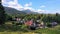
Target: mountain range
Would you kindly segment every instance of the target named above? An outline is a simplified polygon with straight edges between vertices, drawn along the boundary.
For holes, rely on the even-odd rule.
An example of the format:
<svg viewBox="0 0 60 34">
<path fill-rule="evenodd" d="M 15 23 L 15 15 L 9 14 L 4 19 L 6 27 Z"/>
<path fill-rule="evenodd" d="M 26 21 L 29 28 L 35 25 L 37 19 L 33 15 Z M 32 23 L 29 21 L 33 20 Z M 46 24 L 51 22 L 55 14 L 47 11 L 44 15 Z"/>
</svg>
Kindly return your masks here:
<svg viewBox="0 0 60 34">
<path fill-rule="evenodd" d="M 32 11 L 28 9 L 26 10 L 22 10 L 22 11 L 9 7 L 4 7 L 5 10 L 7 14 L 39 14 L 36 12 Z"/>
</svg>

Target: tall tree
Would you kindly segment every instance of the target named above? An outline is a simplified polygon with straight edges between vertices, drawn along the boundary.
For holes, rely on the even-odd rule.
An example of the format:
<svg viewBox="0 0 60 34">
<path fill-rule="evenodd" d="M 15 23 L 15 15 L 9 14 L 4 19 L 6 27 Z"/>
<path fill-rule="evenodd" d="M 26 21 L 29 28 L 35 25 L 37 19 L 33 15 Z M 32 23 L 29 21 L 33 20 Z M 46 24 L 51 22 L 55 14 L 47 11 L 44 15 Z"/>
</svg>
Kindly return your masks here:
<svg viewBox="0 0 60 34">
<path fill-rule="evenodd" d="M 0 25 L 4 24 L 5 20 L 5 13 L 3 5 L 2 7 L 2 2 L 1 1 L 3 0 L 0 0 Z"/>
</svg>

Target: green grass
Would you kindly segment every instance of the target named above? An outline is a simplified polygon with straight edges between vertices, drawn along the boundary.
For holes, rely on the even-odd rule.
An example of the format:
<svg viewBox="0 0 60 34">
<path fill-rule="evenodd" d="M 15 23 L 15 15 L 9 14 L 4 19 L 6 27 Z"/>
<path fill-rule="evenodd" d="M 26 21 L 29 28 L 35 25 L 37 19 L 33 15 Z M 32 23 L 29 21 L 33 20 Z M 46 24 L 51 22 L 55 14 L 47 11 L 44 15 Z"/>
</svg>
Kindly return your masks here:
<svg viewBox="0 0 60 34">
<path fill-rule="evenodd" d="M 36 30 L 32 30 L 24 29 L 26 27 L 22 27 L 22 28 L 21 30 L 21 26 L 12 25 L 12 28 L 10 24 L 8 27 L 10 28 L 4 27 L 8 25 L 6 25 L 4 26 L 0 26 L 0 34 L 60 34 L 60 25 L 55 26 L 57 27 L 51 28 L 45 28 Z"/>
<path fill-rule="evenodd" d="M 37 33 L 42 34 L 60 34 L 60 25 L 59 25 L 53 28 L 47 28 L 43 29 L 45 28 L 36 30 L 30 30 L 27 32 L 23 32 L 23 30 L 19 31 L 14 31 L 16 32 L 12 31 L 8 32 L 6 29 L 4 32 L 0 32 L 0 34 L 33 34 Z M 4 30 L 4 29 L 3 28 L 3 30 Z"/>
</svg>

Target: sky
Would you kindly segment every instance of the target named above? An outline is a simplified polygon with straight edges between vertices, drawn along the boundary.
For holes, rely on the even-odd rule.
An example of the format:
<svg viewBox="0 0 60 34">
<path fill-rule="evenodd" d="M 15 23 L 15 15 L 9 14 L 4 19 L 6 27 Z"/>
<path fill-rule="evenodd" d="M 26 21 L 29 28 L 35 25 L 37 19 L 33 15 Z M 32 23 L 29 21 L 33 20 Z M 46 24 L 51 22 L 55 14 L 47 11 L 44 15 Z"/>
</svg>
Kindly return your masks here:
<svg viewBox="0 0 60 34">
<path fill-rule="evenodd" d="M 42 13 L 54 13 L 52 14 L 56 13 L 60 13 L 60 0 L 2 0 L 2 5 L 7 7 L 11 7 L 14 8 L 18 10 L 27 10 L 28 9 L 35 12 Z"/>
</svg>

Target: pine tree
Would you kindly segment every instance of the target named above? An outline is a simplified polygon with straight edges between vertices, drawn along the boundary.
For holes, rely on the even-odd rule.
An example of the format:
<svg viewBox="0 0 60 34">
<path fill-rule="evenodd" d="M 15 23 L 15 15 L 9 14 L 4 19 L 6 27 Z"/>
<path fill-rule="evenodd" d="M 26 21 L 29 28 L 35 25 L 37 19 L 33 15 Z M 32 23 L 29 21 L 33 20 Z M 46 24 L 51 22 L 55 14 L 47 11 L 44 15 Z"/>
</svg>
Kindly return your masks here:
<svg viewBox="0 0 60 34">
<path fill-rule="evenodd" d="M 3 5 L 2 7 L 2 2 L 1 1 L 3 0 L 0 0 L 0 25 L 3 25 L 5 21 L 5 13 Z"/>
</svg>

